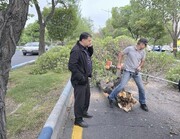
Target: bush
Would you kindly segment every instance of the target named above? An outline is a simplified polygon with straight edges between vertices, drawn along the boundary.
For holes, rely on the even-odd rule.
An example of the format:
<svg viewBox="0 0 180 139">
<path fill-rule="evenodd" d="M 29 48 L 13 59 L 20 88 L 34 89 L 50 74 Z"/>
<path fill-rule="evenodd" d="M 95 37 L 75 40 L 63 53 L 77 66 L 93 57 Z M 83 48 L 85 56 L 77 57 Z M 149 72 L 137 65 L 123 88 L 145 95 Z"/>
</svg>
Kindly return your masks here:
<svg viewBox="0 0 180 139">
<path fill-rule="evenodd" d="M 180 51 L 178 51 L 176 57 L 179 61 L 180 59 Z"/>
<path fill-rule="evenodd" d="M 151 52 L 147 52 L 146 57 L 145 66 L 144 64 L 143 72 L 148 74 L 152 74 L 156 75 L 165 73 L 166 72 L 172 67 L 172 63 L 173 64 L 175 59 L 174 59 L 173 55 L 172 55 L 165 53 Z"/>
<path fill-rule="evenodd" d="M 170 69 L 167 73 L 166 75 L 166 79 L 173 81 L 178 83 L 180 79 L 180 66 L 179 64 L 178 66 L 179 63 L 177 63 L 178 67 L 177 65 L 176 67 Z"/>
<path fill-rule="evenodd" d="M 114 39 L 111 37 L 107 37 L 103 39 L 96 38 L 93 43 L 95 47 L 94 46 L 93 64 L 93 77 L 92 79 L 93 83 L 99 83 L 101 80 L 108 81 L 106 82 L 114 80 L 117 76 L 115 74 L 116 70 L 107 71 L 105 68 L 105 64 L 107 60 L 111 60 L 116 66 L 117 62 L 117 57 L 118 53 L 126 47 L 130 45 L 131 45 L 135 44 L 135 40 L 132 39 L 132 38 L 125 36 L 120 36 Z"/>
<path fill-rule="evenodd" d="M 30 73 L 35 74 L 42 74 L 47 72 L 48 71 L 60 72 L 67 71 L 68 67 L 67 65 L 68 63 L 70 51 L 72 47 L 73 46 L 57 46 L 59 47 L 55 47 L 51 49 L 47 52 L 40 56 L 35 63 L 35 67 L 33 71 Z"/>
</svg>

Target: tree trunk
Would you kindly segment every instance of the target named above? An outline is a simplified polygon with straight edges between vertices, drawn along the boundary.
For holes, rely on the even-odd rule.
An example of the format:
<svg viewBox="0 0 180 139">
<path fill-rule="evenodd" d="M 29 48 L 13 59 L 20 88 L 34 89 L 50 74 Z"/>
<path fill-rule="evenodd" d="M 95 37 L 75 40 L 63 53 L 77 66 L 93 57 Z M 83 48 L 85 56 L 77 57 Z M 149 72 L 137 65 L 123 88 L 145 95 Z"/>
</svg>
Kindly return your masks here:
<svg viewBox="0 0 180 139">
<path fill-rule="evenodd" d="M 54 13 L 55 7 L 57 3 L 57 0 L 55 3 L 55 0 L 51 0 L 52 4 L 51 10 L 47 17 L 44 19 L 43 18 L 40 8 L 38 1 L 39 0 L 33 0 L 38 16 L 38 22 L 40 27 L 39 46 L 39 55 L 42 55 L 45 51 L 45 28 L 47 23 L 52 17 Z M 61 3 L 64 3 L 62 0 Z"/>
<path fill-rule="evenodd" d="M 175 58 L 177 55 L 177 42 L 178 38 L 173 38 L 173 51 Z"/>
<path fill-rule="evenodd" d="M 0 139 L 6 139 L 6 121 L 5 102 L 5 97 L 7 89 L 7 86 L 8 82 L 9 72 L 11 68 L 11 59 L 14 54 L 16 49 L 16 45 L 20 38 L 21 33 L 23 28 L 24 28 L 27 18 L 28 13 L 29 1 L 30 0 L 11 0 L 6 10 L 4 11 L 0 11 L 0 20 L 1 18 L 0 27 Z"/>
<path fill-rule="evenodd" d="M 43 23 L 41 24 L 40 25 L 40 29 L 39 42 L 39 55 L 42 55 L 45 51 L 45 24 Z"/>
</svg>

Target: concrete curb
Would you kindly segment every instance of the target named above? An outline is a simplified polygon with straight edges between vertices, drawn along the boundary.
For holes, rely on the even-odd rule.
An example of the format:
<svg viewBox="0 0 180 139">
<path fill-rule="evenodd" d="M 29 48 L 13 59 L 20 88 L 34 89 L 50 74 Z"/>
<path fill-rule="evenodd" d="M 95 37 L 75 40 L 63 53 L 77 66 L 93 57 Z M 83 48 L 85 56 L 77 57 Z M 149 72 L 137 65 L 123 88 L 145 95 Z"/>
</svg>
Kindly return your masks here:
<svg viewBox="0 0 180 139">
<path fill-rule="evenodd" d="M 14 66 L 13 65 L 11 69 L 13 70 L 14 69 L 19 68 L 28 64 L 34 63 L 35 61 L 36 60 L 32 60 L 27 62 L 25 62 Z"/>
<path fill-rule="evenodd" d="M 60 132 L 63 128 L 64 122 L 65 122 L 64 117 L 66 114 L 69 102 L 72 92 L 72 86 L 70 80 L 69 80 L 61 95 L 50 115 L 45 124 L 42 130 L 41 131 L 40 136 L 39 134 L 38 139 L 58 139 L 60 134 Z"/>
</svg>

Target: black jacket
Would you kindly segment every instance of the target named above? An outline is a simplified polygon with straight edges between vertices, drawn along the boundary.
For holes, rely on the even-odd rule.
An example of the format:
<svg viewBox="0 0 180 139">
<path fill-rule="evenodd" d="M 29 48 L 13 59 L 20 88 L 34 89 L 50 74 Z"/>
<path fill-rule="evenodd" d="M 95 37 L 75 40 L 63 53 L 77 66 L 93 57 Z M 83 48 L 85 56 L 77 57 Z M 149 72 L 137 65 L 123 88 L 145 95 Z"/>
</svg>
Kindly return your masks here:
<svg viewBox="0 0 180 139">
<path fill-rule="evenodd" d="M 72 84 L 73 86 L 77 84 L 81 85 L 85 85 L 88 81 L 88 72 L 87 67 L 88 69 L 87 60 L 87 56 L 84 50 L 86 49 L 86 48 L 82 46 L 78 41 L 75 46 L 72 49 L 70 53 L 70 57 L 68 65 L 69 70 L 72 72 L 71 79 Z M 91 57 L 93 53 L 93 47 L 88 47 L 88 51 L 90 56 Z"/>
</svg>

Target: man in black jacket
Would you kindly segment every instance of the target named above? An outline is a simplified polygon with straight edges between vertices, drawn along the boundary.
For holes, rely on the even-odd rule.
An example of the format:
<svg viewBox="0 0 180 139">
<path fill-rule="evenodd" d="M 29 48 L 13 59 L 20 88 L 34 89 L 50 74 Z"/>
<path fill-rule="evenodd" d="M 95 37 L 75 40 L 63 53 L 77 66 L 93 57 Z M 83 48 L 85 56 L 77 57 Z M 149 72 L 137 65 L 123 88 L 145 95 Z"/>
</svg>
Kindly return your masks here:
<svg viewBox="0 0 180 139">
<path fill-rule="evenodd" d="M 92 64 L 91 57 L 93 53 L 92 38 L 92 37 L 89 33 L 85 32 L 81 34 L 79 40 L 76 44 L 72 49 L 70 53 L 70 57 L 68 66 L 70 71 L 72 72 L 71 79 L 72 86 L 74 87 L 74 98 L 75 96 L 74 108 L 75 120 L 74 124 L 83 127 L 88 127 L 88 124 L 82 119 L 85 118 L 92 118 L 92 115 L 88 114 L 87 110 L 88 111 L 90 99 L 90 89 L 89 82 L 88 78 L 92 76 Z"/>
</svg>

